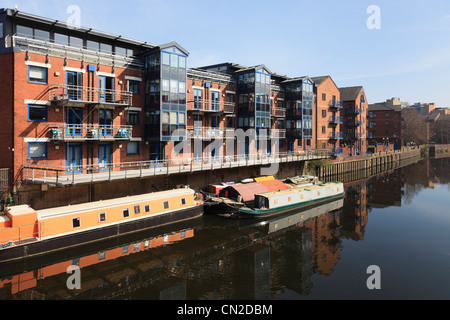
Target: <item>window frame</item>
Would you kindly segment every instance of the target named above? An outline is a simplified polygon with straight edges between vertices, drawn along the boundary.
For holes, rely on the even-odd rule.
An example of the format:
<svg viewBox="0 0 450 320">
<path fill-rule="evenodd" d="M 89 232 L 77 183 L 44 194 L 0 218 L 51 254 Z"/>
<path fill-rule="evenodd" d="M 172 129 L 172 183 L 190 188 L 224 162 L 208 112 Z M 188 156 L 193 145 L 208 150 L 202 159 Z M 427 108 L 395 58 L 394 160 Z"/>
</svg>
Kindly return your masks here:
<svg viewBox="0 0 450 320">
<path fill-rule="evenodd" d="M 82 227 L 81 226 L 81 221 L 80 217 L 74 217 L 76 218 L 72 218 L 72 227 L 73 229 L 78 228 Z M 79 223 L 78 224 L 76 227 L 75 222 Z"/>
<path fill-rule="evenodd" d="M 129 155 L 139 155 L 140 153 L 140 145 L 139 141 L 127 141 L 127 143 L 126 148 L 127 146 L 126 154 Z M 136 147 L 136 152 L 129 152 L 129 147 L 128 147 L 130 143 L 136 144 L 137 148 Z"/>
<path fill-rule="evenodd" d="M 28 81 L 29 83 L 40 84 L 48 84 L 48 68 L 44 67 L 36 66 L 29 65 L 28 68 Z M 39 81 L 31 80 L 30 76 L 30 72 L 32 68 L 44 69 L 45 71 L 45 82 L 41 81 Z"/>
<path fill-rule="evenodd" d="M 48 120 L 48 109 L 47 105 L 32 104 L 28 104 L 28 121 L 45 122 L 49 121 Z M 44 120 L 32 119 L 30 117 L 30 108 L 38 108 L 45 109 L 45 118 Z"/>
<path fill-rule="evenodd" d="M 47 142 L 28 142 L 27 147 L 27 159 L 47 159 Z M 43 156 L 37 157 L 31 157 L 30 154 L 30 146 L 34 144 L 41 144 L 45 145 L 45 154 Z"/>
</svg>

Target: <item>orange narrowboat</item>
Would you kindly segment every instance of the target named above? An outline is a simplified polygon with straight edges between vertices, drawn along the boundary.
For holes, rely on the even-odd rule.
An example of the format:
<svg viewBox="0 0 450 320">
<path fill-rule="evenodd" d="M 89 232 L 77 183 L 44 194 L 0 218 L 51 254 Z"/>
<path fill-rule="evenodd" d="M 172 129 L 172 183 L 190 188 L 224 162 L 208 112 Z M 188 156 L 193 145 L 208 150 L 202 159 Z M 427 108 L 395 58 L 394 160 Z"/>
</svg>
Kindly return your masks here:
<svg viewBox="0 0 450 320">
<path fill-rule="evenodd" d="M 5 216 L 0 216 L 0 262 L 10 261 L 30 257 L 127 234 L 146 229 L 195 218 L 203 215 L 203 201 L 200 195 L 190 188 L 176 189 L 139 195 L 41 210 L 35 210 L 27 205 L 7 207 Z"/>
</svg>

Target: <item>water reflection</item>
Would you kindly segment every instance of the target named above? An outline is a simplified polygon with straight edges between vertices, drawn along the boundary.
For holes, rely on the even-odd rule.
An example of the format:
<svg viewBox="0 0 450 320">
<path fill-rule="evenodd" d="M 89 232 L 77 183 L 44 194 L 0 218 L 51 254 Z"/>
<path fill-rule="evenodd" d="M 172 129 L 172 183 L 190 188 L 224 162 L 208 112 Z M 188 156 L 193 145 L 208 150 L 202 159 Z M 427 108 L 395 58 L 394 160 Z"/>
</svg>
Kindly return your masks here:
<svg viewBox="0 0 450 320">
<path fill-rule="evenodd" d="M 444 184 L 450 185 L 450 157 L 425 161 L 345 181 L 345 200 L 339 200 L 293 214 L 273 218 L 265 221 L 247 220 L 229 220 L 214 216 L 205 216 L 185 224 L 138 234 L 119 243 L 104 243 L 101 247 L 85 248 L 85 252 L 72 252 L 66 256 L 48 257 L 44 260 L 22 263 L 0 269 L 0 299 L 173 299 L 177 300 L 192 299 L 253 299 L 260 300 L 285 298 L 288 291 L 295 298 L 310 295 L 314 287 L 315 274 L 331 278 L 336 267 L 340 262 L 344 240 L 355 241 L 364 241 L 367 227 L 370 222 L 369 216 L 372 210 L 399 207 L 406 203 L 411 203 L 421 190 Z M 79 265 L 81 269 L 81 290 L 69 290 L 66 285 L 68 265 Z"/>
</svg>

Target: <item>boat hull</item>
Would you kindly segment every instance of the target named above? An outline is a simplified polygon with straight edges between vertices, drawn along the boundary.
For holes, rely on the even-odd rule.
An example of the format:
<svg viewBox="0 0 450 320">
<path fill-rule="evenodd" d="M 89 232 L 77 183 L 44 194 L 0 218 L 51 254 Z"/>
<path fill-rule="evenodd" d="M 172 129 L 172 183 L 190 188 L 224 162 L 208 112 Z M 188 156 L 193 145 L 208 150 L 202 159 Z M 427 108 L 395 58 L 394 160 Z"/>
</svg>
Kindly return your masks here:
<svg viewBox="0 0 450 320">
<path fill-rule="evenodd" d="M 278 215 L 289 213 L 297 210 L 314 206 L 318 205 L 339 199 L 344 197 L 344 193 L 340 193 L 332 196 L 304 202 L 294 204 L 276 208 L 272 209 L 252 209 L 247 207 L 240 209 L 236 216 L 240 218 L 247 218 L 260 219 Z"/>
<path fill-rule="evenodd" d="M 149 216 L 142 219 L 132 220 L 100 228 L 93 229 L 62 236 L 55 237 L 50 239 L 38 240 L 6 248 L 0 249 L 0 263 L 33 257 L 83 245 L 133 233 L 144 230 L 162 226 L 178 222 L 197 218 L 203 215 L 203 205 L 198 205 L 193 207 L 164 214 Z"/>
</svg>

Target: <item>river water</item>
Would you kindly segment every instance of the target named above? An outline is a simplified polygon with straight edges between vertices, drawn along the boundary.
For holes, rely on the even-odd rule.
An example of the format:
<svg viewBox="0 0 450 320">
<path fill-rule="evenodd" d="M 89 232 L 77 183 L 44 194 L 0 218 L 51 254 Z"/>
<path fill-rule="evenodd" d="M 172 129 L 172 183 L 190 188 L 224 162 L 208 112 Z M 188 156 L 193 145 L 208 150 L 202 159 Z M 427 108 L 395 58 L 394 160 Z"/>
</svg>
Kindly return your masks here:
<svg viewBox="0 0 450 320">
<path fill-rule="evenodd" d="M 265 221 L 232 220 L 210 215 L 189 222 L 144 232 L 128 237 L 17 264 L 0 266 L 0 300 L 109 299 L 150 300 L 238 300 L 373 299 L 450 299 L 450 158 L 426 160 L 353 181 L 345 181 L 346 198 L 322 206 Z M 70 287 L 72 273 L 66 273 L 70 265 L 79 267 L 80 289 Z"/>
</svg>

